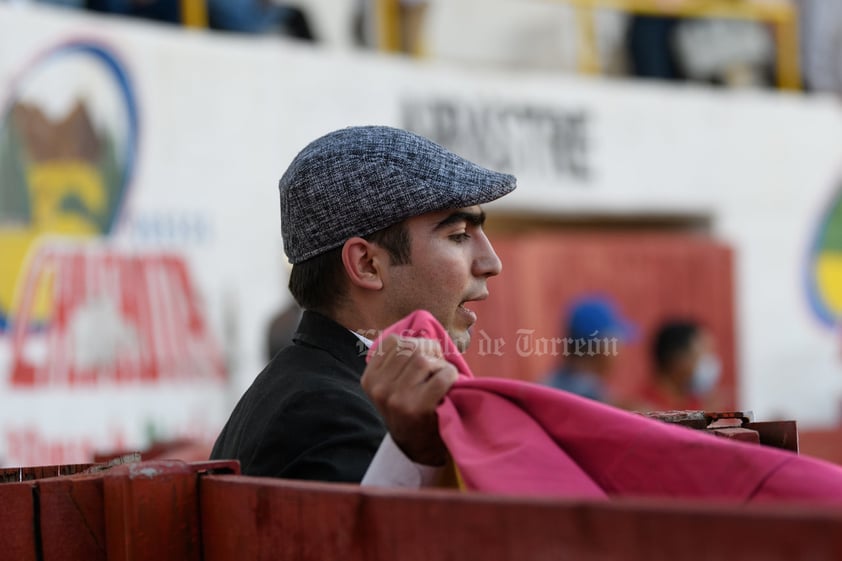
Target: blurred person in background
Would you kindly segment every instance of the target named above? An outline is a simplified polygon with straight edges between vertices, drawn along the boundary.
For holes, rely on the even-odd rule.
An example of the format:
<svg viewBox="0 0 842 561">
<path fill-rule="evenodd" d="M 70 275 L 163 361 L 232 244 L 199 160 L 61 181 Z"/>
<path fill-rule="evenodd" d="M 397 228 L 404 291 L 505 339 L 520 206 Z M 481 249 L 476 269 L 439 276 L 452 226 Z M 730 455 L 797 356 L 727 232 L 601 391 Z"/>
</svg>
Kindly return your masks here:
<svg viewBox="0 0 842 561">
<path fill-rule="evenodd" d="M 674 31 L 680 20 L 673 17 L 664 17 L 631 15 L 625 37 L 631 74 L 638 77 L 666 80 L 678 80 L 683 78 L 677 57 L 672 45 Z"/>
<path fill-rule="evenodd" d="M 570 307 L 567 315 L 560 364 L 545 380 L 546 385 L 594 400 L 604 402 L 612 402 L 607 383 L 614 370 L 616 360 L 621 344 L 632 341 L 635 337 L 637 329 L 634 324 L 621 315 L 616 306 L 608 297 L 592 296 L 577 301 Z"/>
<path fill-rule="evenodd" d="M 842 93 L 842 31 L 842 2 L 830 0 L 797 0 L 801 37 L 802 71 L 806 88 L 811 91 L 822 92 Z"/>
<path fill-rule="evenodd" d="M 764 25 L 757 22 L 699 18 L 690 19 L 671 17 L 632 15 L 627 29 L 626 44 L 631 74 L 638 77 L 668 80 L 684 80 L 733 87 L 761 86 L 768 87 L 773 84 L 773 70 L 775 59 L 775 46 L 770 30 Z"/>
<path fill-rule="evenodd" d="M 202 5 L 206 9 L 208 27 L 215 30 L 232 32 L 278 34 L 298 39 L 314 41 L 315 37 L 306 15 L 300 8 L 271 0 L 196 0 L 197 4 Z M 42 2 L 83 7 L 93 11 L 136 17 L 177 24 L 184 23 L 184 0 L 41 0 Z"/>
<path fill-rule="evenodd" d="M 307 16 L 301 8 L 272 0 L 207 0 L 209 27 L 216 30 L 249 33 L 272 33 L 307 41 L 315 41 L 316 39 Z"/>
<path fill-rule="evenodd" d="M 721 363 L 715 352 L 713 338 L 710 333 L 695 321 L 688 320 L 674 321 L 664 322 L 655 333 L 652 341 L 651 354 L 654 365 L 654 374 L 648 386 L 642 394 L 642 401 L 635 405 L 635 409 L 648 411 L 699 410 L 716 408 L 716 389 L 721 373 Z"/>
</svg>

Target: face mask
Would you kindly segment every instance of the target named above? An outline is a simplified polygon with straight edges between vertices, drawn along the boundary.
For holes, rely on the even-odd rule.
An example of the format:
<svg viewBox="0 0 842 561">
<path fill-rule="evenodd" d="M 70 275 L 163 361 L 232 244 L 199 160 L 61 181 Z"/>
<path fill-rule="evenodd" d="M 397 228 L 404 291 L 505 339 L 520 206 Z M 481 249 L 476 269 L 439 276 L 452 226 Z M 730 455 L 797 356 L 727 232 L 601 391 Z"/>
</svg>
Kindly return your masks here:
<svg viewBox="0 0 842 561">
<path fill-rule="evenodd" d="M 715 355 L 707 354 L 700 358 L 693 373 L 691 383 L 691 392 L 695 395 L 704 395 L 713 390 L 719 380 L 721 372 L 721 365 L 719 360 Z"/>
</svg>

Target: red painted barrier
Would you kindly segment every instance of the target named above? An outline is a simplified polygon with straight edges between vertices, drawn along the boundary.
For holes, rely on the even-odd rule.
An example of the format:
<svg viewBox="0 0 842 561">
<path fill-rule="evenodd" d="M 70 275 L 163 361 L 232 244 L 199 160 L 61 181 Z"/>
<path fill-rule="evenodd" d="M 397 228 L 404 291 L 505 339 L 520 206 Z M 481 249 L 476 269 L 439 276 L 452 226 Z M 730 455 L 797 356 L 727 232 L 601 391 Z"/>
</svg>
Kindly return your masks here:
<svg viewBox="0 0 842 561">
<path fill-rule="evenodd" d="M 102 465 L 52 466 L 0 470 L 0 561 L 29 561 L 180 560 L 201 559 L 201 542 L 198 515 L 197 479 L 207 473 L 239 473 L 239 464 L 230 461 L 185 463 L 178 461 L 130 463 L 113 467 Z"/>
<path fill-rule="evenodd" d="M 200 481 L 204 551 L 206 561 L 276 560 L 421 561 L 452 559 L 507 561 L 572 559 L 579 561 L 733 560 L 750 561 L 828 561 L 842 559 L 842 504 L 838 510 L 790 507 L 740 508 L 706 503 L 626 501 L 592 503 L 521 499 L 435 490 L 413 491 L 362 489 L 352 486 L 306 483 L 256 478 L 211 476 Z"/>
<path fill-rule="evenodd" d="M 0 527 L 3 531 L 0 535 L 0 561 L 36 561 L 38 557 L 36 551 L 35 508 L 35 484 L 29 481 L 14 483 L 0 483 Z"/>
<path fill-rule="evenodd" d="M 106 561 L 103 480 L 101 475 L 92 474 L 67 477 L 55 477 L 38 481 L 37 485 L 38 493 L 40 544 L 42 552 L 42 561 L 73 561 L 77 560 L 96 561 Z"/>
<path fill-rule="evenodd" d="M 197 494 L 196 472 L 191 466 L 182 462 L 162 460 L 123 465 L 109 470 L 104 477 L 107 559 L 111 561 L 158 561 L 166 559 L 178 559 L 184 561 L 201 561 L 201 551 L 198 519 L 199 509 Z"/>
<path fill-rule="evenodd" d="M 704 502 L 644 501 L 581 502 L 504 497 L 439 490 L 412 491 L 281 480 L 217 474 L 238 469 L 231 462 L 186 464 L 174 460 L 121 465 L 103 472 L 0 484 L 1 560 L 53 560 L 58 559 L 251 561 L 270 560 L 412 561 L 455 560 L 511 561 L 573 559 L 580 561 L 624 560 L 835 561 L 842 558 L 842 505 L 837 509 L 803 505 L 738 507 Z"/>
</svg>

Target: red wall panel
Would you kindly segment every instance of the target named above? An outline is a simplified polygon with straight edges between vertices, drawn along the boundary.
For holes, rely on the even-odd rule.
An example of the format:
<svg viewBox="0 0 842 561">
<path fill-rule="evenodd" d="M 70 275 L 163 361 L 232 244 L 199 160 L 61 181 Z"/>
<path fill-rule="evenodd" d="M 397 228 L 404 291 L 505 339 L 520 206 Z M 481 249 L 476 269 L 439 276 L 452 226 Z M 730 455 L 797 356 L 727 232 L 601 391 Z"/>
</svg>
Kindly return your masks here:
<svg viewBox="0 0 842 561">
<path fill-rule="evenodd" d="M 597 293 L 610 295 L 624 314 L 638 325 L 641 333 L 637 342 L 620 348 L 612 385 L 620 396 L 632 397 L 639 392 L 652 372 L 649 348 L 651 335 L 661 321 L 675 317 L 690 317 L 698 320 L 712 332 L 723 366 L 723 374 L 720 384 L 724 407 L 733 407 L 735 403 L 736 358 L 732 251 L 724 245 L 702 236 L 638 232 L 597 233 L 557 231 L 516 235 L 497 234 L 492 237 L 495 249 L 503 262 L 503 274 L 489 281 L 490 297 L 485 301 L 471 304 L 479 316 L 467 358 L 476 374 L 506 377 L 535 381 L 546 375 L 559 361 L 562 348 L 533 346 L 518 349 L 518 340 L 525 342 L 524 330 L 531 330 L 534 338 L 552 339 L 564 336 L 561 328 L 564 312 L 570 302 L 580 296 Z"/>
</svg>

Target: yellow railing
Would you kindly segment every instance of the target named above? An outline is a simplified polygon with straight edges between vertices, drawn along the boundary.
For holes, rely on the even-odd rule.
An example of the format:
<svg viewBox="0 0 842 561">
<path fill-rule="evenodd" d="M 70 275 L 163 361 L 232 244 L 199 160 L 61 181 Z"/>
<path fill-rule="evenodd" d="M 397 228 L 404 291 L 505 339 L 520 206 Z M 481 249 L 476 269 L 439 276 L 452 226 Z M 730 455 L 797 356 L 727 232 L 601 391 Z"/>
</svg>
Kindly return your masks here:
<svg viewBox="0 0 842 561">
<path fill-rule="evenodd" d="M 207 8 L 205 0 L 180 0 L 181 18 L 183 25 L 187 27 L 206 28 L 208 25 L 208 19 Z"/>
<path fill-rule="evenodd" d="M 399 0 L 376 0 L 376 14 L 375 12 L 378 46 L 379 50 L 387 52 L 397 52 L 401 50 L 401 26 L 400 17 Z"/>
<path fill-rule="evenodd" d="M 776 73 L 780 89 L 801 89 L 799 57 L 798 13 L 796 7 L 786 0 L 543 0 L 567 3 L 575 9 L 579 36 L 579 51 L 578 64 L 580 71 L 591 74 L 600 72 L 601 67 L 594 28 L 593 9 L 610 9 L 644 15 L 672 16 L 686 18 L 715 18 L 748 20 L 769 24 L 774 30 L 776 46 Z M 394 52 L 399 50 L 401 44 L 398 0 L 378 0 L 377 12 L 380 48 L 385 51 Z"/>
<path fill-rule="evenodd" d="M 748 0 L 558 0 L 570 4 L 576 9 L 580 40 L 579 53 L 579 70 L 588 73 L 598 73 L 600 69 L 593 20 L 593 9 L 613 9 L 643 15 L 672 16 L 686 18 L 713 18 L 750 20 L 768 24 L 774 29 L 776 47 L 776 72 L 779 87 L 783 89 L 801 89 L 799 52 L 798 14 L 795 6 L 784 0 L 752 1 Z"/>
</svg>

